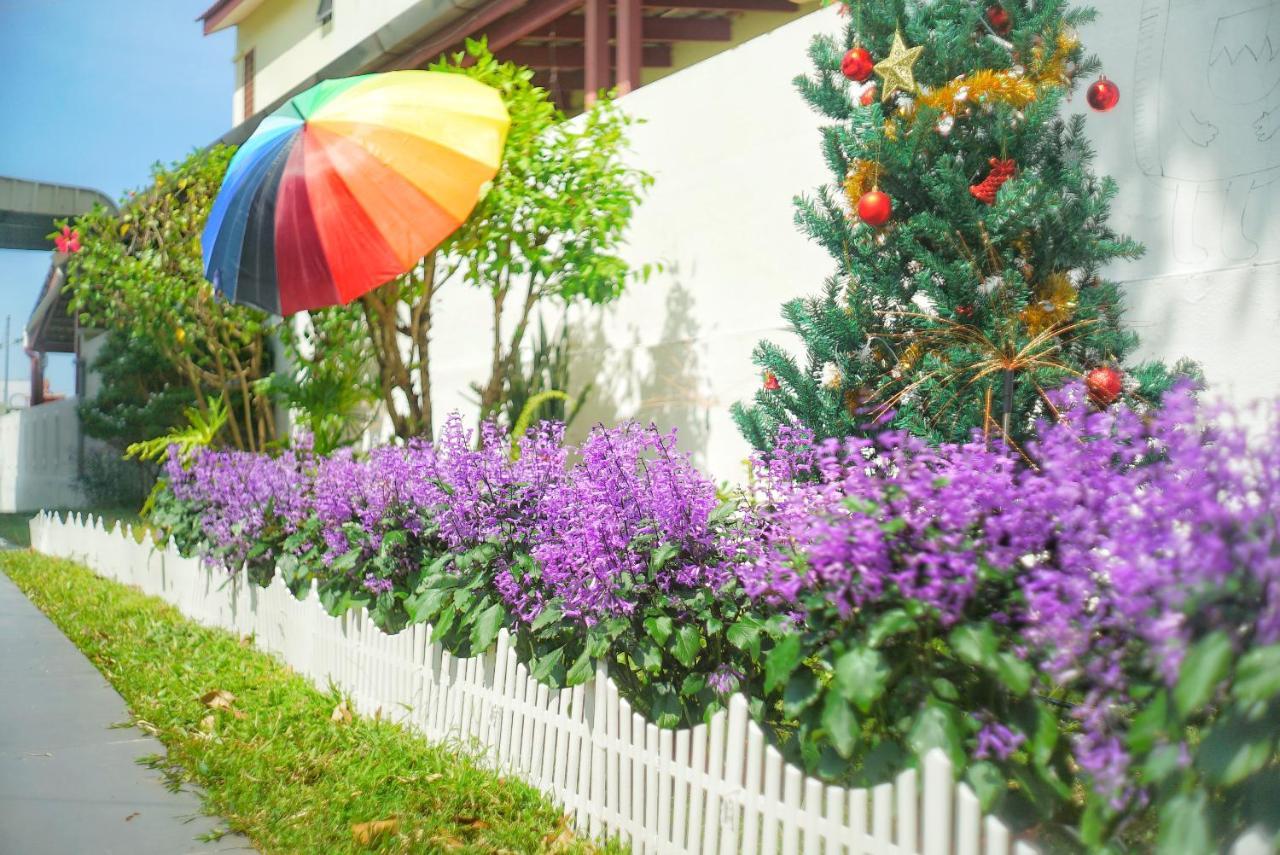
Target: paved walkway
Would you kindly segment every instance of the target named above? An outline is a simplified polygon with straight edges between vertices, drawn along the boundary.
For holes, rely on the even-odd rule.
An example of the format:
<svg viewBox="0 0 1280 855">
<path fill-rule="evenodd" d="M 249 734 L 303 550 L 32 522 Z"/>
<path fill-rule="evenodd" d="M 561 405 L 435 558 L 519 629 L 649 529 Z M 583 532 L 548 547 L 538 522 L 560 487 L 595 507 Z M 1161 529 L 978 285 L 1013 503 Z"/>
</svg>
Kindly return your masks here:
<svg viewBox="0 0 1280 855">
<path fill-rule="evenodd" d="M 136 758 L 164 752 L 162 744 L 134 728 L 112 729 L 111 724 L 130 720 L 125 703 L 88 660 L 23 594 L 4 574 L 0 572 L 0 852 L 9 855 L 175 855 L 254 851 L 245 838 L 229 835 L 216 842 L 201 842 L 197 837 L 224 826 L 216 819 L 202 815 L 198 797 L 191 792 L 170 793 L 158 772 L 137 764 Z"/>
</svg>

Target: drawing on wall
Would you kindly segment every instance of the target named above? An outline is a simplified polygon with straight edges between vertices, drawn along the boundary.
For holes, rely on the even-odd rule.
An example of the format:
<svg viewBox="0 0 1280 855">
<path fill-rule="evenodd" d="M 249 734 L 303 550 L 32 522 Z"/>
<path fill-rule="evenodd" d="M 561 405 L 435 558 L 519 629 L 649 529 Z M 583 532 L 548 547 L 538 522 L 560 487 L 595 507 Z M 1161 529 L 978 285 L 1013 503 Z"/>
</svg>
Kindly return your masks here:
<svg viewBox="0 0 1280 855">
<path fill-rule="evenodd" d="M 1211 260 L 1258 261 L 1280 258 L 1280 229 L 1274 227 L 1280 193 L 1280 0 L 1143 0 L 1134 93 L 1136 159 L 1145 173 L 1173 190 L 1172 246 L 1178 261 L 1193 263 Z"/>
</svg>

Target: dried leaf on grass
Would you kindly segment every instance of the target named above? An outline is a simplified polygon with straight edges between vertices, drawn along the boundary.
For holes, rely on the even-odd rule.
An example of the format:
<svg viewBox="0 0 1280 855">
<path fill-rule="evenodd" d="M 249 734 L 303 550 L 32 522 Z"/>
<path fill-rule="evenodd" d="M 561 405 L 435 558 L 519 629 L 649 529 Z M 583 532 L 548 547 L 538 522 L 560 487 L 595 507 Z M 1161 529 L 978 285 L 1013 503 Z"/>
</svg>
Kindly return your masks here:
<svg viewBox="0 0 1280 855">
<path fill-rule="evenodd" d="M 467 843 L 457 837 L 441 835 L 437 835 L 432 837 L 430 841 L 438 850 L 445 851 L 456 851 L 461 850 L 467 847 Z"/>
<path fill-rule="evenodd" d="M 331 715 L 331 720 L 335 722 L 348 723 L 353 720 L 353 716 L 346 702 L 342 700 L 334 709 Z"/>
<path fill-rule="evenodd" d="M 355 824 L 351 828 L 354 841 L 360 845 L 369 845 L 384 836 L 393 834 L 399 829 L 399 819 L 390 818 Z"/>
<path fill-rule="evenodd" d="M 572 848 L 575 842 L 575 837 L 572 829 L 571 820 L 568 815 L 563 815 L 560 820 L 558 828 L 544 836 L 543 841 L 545 851 L 552 854 L 566 852 Z"/>
<path fill-rule="evenodd" d="M 237 718 L 241 719 L 245 717 L 244 713 L 233 706 L 236 699 L 235 695 L 225 690 L 215 689 L 204 694 L 200 699 L 205 706 L 211 709 L 229 712 Z"/>
</svg>

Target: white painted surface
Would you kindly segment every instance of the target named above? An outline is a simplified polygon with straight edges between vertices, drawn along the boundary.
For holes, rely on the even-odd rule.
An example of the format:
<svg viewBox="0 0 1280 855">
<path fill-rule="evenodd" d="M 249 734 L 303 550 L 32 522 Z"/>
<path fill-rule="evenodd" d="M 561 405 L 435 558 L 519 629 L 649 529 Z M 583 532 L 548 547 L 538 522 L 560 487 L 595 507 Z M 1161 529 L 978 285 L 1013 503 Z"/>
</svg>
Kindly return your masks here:
<svg viewBox="0 0 1280 855">
<path fill-rule="evenodd" d="M 629 94 L 622 103 L 647 122 L 633 132 L 634 162 L 654 175 L 656 184 L 634 218 L 625 253 L 634 263 L 660 262 L 666 269 L 606 310 L 576 313 L 575 382 L 594 381 L 596 392 L 573 431 L 631 416 L 681 428 L 681 443 L 719 478 L 739 479 L 747 449 L 728 416 L 731 402 L 750 399 L 761 379 L 749 356 L 758 338 L 794 345 L 779 319 L 780 304 L 793 297 L 816 294 L 835 267 L 828 254 L 801 235 L 793 224 L 792 198 L 831 180 L 818 150 L 820 120 L 793 89 L 791 79 L 809 69 L 806 48 L 814 33 L 839 31 L 840 18 L 828 7 Z M 1109 114 L 1089 114 L 1089 132 L 1097 150 L 1096 170 L 1114 176 L 1121 187 L 1111 224 L 1148 244 L 1144 260 L 1113 266 L 1108 275 L 1127 284 L 1130 323 L 1143 337 L 1141 356 L 1174 360 L 1185 355 L 1200 361 L 1214 389 L 1238 401 L 1280 394 L 1280 181 L 1280 133 L 1261 141 L 1241 116 L 1273 109 L 1280 87 L 1244 107 L 1218 110 L 1218 100 L 1237 90 L 1218 76 L 1231 70 L 1241 90 L 1263 88 L 1251 76 L 1280 74 L 1280 58 L 1254 64 L 1242 41 L 1227 48 L 1238 64 L 1227 69 L 1201 44 L 1217 30 L 1223 48 L 1220 4 L 1171 0 L 1169 46 L 1150 19 L 1157 0 L 1098 0 L 1099 22 L 1081 33 L 1085 46 L 1101 55 L 1106 73 L 1121 86 L 1121 104 Z M 472 413 L 467 384 L 487 375 L 488 308 L 481 294 L 456 289 L 443 292 L 432 350 L 438 415 L 455 408 Z M 1179 178 L 1148 172 L 1153 154 L 1145 149 L 1135 123 L 1156 105 L 1183 106 L 1223 126 L 1212 146 L 1169 145 Z M 1228 27 L 1261 53 L 1266 32 L 1280 51 L 1280 0 L 1230 0 L 1226 6 L 1260 8 L 1249 28 Z M 1182 242 L 1176 236 L 1187 221 L 1197 225 L 1201 249 Z M 1192 91 L 1181 63 L 1185 57 L 1207 82 Z M 1155 138 L 1160 145 L 1176 119 L 1164 119 Z M 1193 31 L 1201 36 L 1194 53 L 1183 50 Z M 1071 109 L 1088 112 L 1080 91 Z M 1177 21 L 1190 14 L 1194 27 Z"/>
<path fill-rule="evenodd" d="M 14 411 L 0 416 L 0 513 L 83 506 L 84 497 L 78 482 L 79 426 L 75 399 L 69 399 Z"/>
<path fill-rule="evenodd" d="M 920 766 L 870 790 L 826 785 L 788 764 L 749 717 L 745 697 L 738 695 L 708 723 L 680 731 L 661 730 L 630 709 L 601 664 L 591 682 L 555 692 L 536 682 L 518 660 L 505 629 L 494 650 L 473 659 L 457 659 L 429 641 L 430 627 L 421 623 L 390 637 L 376 628 L 363 608 L 336 619 L 326 614 L 313 593 L 297 601 L 277 577 L 263 590 L 179 556 L 171 545 L 155 546 L 148 535 L 139 543 L 128 530 L 105 530 L 102 521 L 41 515 L 31 521 L 32 545 L 37 551 L 82 562 L 100 574 L 162 598 L 196 621 L 246 636 L 324 689 L 333 683 L 351 695 L 361 715 L 381 714 L 422 731 L 428 738 L 474 746 L 493 767 L 517 775 L 547 793 L 574 817 L 578 829 L 591 835 L 618 837 L 637 853 L 847 853 L 851 855 L 942 855 L 953 852 L 1030 855 L 1034 850 L 1011 839 L 998 820 L 980 817 L 974 795 L 964 783 L 955 784 L 949 760 L 937 749 L 923 758 Z"/>
</svg>

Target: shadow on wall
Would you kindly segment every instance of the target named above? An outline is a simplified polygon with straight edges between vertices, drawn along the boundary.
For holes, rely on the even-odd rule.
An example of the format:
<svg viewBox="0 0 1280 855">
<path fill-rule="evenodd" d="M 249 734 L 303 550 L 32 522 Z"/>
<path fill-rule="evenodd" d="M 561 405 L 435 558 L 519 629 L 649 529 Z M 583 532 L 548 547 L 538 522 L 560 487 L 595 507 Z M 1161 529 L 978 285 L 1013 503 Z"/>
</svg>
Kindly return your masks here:
<svg viewBox="0 0 1280 855">
<path fill-rule="evenodd" d="M 707 380 L 703 374 L 700 335 L 693 296 L 684 284 L 678 281 L 669 288 L 664 304 L 663 324 L 656 343 L 644 344 L 635 325 L 630 326 L 628 344 L 617 341 L 605 312 L 597 309 L 571 323 L 571 376 L 578 387 L 591 381 L 593 389 L 570 430 L 570 440 L 579 441 L 597 424 L 612 425 L 626 419 L 655 424 L 662 430 L 677 429 L 680 449 L 691 454 L 698 465 L 705 465 L 709 432 L 710 411 L 719 404 L 709 393 Z"/>
<path fill-rule="evenodd" d="M 18 410 L 0 417 L 0 514 L 56 507 L 84 507 L 85 498 L 78 482 L 79 440 L 79 424 L 75 398 Z"/>
</svg>

